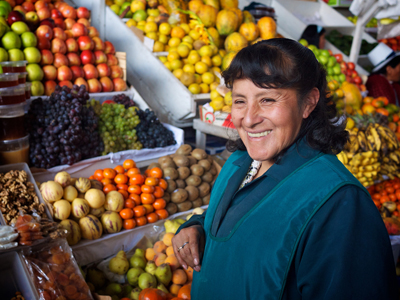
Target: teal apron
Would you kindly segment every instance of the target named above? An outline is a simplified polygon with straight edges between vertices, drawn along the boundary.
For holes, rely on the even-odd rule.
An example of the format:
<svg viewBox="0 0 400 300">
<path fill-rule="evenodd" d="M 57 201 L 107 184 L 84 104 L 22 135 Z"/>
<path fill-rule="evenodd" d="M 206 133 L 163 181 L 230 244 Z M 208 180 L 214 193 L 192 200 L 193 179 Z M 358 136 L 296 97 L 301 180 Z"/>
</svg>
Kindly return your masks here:
<svg viewBox="0 0 400 300">
<path fill-rule="evenodd" d="M 206 234 L 206 244 L 200 272 L 195 272 L 191 290 L 191 300 L 235 299 L 242 300 L 281 299 L 283 294 L 288 273 L 300 239 L 302 234 L 312 217 L 327 200 L 340 188 L 345 185 L 354 185 L 368 193 L 358 181 L 339 161 L 334 155 L 320 154 L 300 167 L 283 180 L 236 224 L 229 236 L 221 238 L 217 238 L 211 234 L 211 225 L 219 203 L 227 185 L 228 180 L 239 168 L 231 163 L 248 154 L 244 152 L 236 151 L 225 164 L 213 188 L 210 204 L 205 219 L 204 229 Z"/>
</svg>

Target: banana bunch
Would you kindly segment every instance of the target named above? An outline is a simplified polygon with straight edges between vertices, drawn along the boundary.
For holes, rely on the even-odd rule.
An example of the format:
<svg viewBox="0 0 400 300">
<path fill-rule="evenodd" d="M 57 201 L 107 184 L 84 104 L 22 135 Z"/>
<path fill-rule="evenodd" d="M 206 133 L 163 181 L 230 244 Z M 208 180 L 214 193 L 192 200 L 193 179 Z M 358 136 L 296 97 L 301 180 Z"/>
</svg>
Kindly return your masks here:
<svg viewBox="0 0 400 300">
<path fill-rule="evenodd" d="M 389 153 L 389 154 L 382 158 L 382 161 L 380 174 L 388 176 L 390 179 L 394 179 L 396 177 L 400 177 L 400 150 L 398 149 L 394 151 Z"/>
<path fill-rule="evenodd" d="M 375 180 L 379 179 L 379 173 L 381 170 L 381 164 L 378 160 L 380 154 L 376 151 L 369 151 L 365 152 L 361 152 L 354 155 L 347 153 L 341 152 L 336 156 L 352 174 L 362 183 L 365 187 L 373 185 Z"/>
</svg>

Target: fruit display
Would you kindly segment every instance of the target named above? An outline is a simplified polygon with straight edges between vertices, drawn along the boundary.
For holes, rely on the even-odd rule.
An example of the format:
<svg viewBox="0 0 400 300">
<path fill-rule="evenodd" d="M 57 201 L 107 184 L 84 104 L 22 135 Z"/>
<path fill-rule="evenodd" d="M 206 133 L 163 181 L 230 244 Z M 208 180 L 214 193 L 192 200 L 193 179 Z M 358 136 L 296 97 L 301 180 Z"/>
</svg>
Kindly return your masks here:
<svg viewBox="0 0 400 300">
<path fill-rule="evenodd" d="M 30 275 L 34 282 L 35 287 L 40 295 L 40 299 L 47 299 L 51 300 L 62 299 L 74 299 L 93 300 L 89 289 L 72 254 L 71 249 L 64 239 L 57 239 L 37 249 L 23 251 L 23 257 L 28 268 Z"/>
<path fill-rule="evenodd" d="M 376 28 L 377 26 L 378 20 L 375 18 L 373 18 L 368 21 L 368 23 L 364 26 L 367 28 Z M 347 19 L 353 23 L 356 24 L 358 19 L 358 16 L 348 16 Z"/>
<path fill-rule="evenodd" d="M 377 42 L 383 43 L 390 47 L 393 51 L 400 51 L 400 36 L 397 36 L 392 38 L 386 39 L 377 40 L 379 41 Z"/>
<path fill-rule="evenodd" d="M 353 39 L 353 36 L 341 34 L 340 32 L 336 30 L 332 30 L 329 34 L 326 35 L 326 39 L 346 55 L 349 56 Z M 361 43 L 360 54 L 361 55 L 366 55 L 371 51 L 377 46 L 377 43 L 370 43 L 363 39 Z"/>
<path fill-rule="evenodd" d="M 55 166 L 67 164 L 71 165 L 83 159 L 99 156 L 104 148 L 103 143 L 98 132 L 98 120 L 92 108 L 86 106 L 86 101 L 90 98 L 85 86 L 73 86 L 71 90 L 66 86 L 61 88 L 57 85 L 56 89 L 48 100 L 43 100 L 40 98 L 32 102 L 28 114 L 28 119 L 30 139 L 30 164 L 35 167 L 48 169 Z"/>
</svg>

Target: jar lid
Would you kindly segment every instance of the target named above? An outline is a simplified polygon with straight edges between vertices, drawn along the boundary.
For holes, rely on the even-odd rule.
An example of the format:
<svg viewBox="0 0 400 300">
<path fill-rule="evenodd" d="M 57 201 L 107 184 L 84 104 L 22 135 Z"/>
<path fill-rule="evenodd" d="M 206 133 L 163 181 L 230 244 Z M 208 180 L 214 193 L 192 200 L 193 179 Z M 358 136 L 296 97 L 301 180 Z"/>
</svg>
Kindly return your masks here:
<svg viewBox="0 0 400 300">
<path fill-rule="evenodd" d="M 22 61 L 12 61 L 0 62 L 1 67 L 2 66 L 13 67 L 19 67 L 26 66 L 28 62 L 29 61 L 24 60 Z"/>
</svg>

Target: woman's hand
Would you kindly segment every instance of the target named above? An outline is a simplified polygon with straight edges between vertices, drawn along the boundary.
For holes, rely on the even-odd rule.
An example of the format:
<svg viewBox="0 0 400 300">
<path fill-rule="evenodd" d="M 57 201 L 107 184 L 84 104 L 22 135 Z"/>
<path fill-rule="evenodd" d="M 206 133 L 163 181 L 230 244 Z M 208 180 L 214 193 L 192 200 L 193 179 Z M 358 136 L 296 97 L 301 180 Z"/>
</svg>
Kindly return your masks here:
<svg viewBox="0 0 400 300">
<path fill-rule="evenodd" d="M 172 245 L 176 256 L 179 262 L 185 270 L 189 266 L 198 272 L 199 272 L 201 268 L 200 264 L 200 260 L 204 250 L 205 242 L 205 235 L 202 226 L 198 225 L 195 225 L 190 227 L 182 229 L 179 233 L 172 238 Z"/>
</svg>

